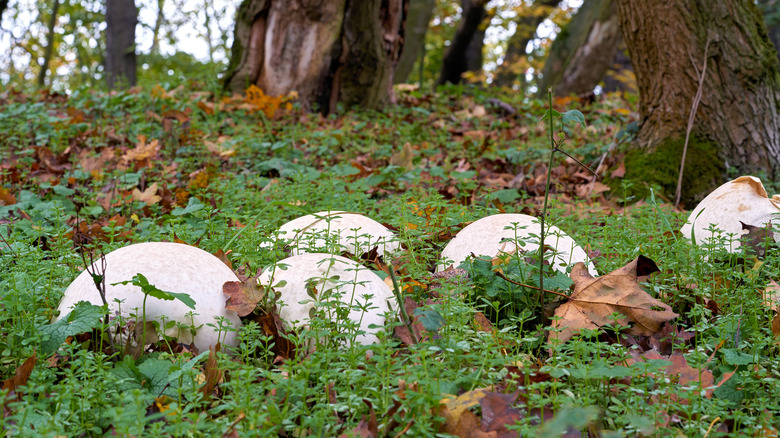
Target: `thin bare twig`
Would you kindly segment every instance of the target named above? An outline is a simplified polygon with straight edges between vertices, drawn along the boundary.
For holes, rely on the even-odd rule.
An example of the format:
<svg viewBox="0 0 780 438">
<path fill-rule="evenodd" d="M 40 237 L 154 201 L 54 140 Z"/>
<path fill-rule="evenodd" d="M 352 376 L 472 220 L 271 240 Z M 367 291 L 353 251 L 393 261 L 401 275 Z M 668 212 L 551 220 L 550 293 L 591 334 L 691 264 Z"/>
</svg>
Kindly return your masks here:
<svg viewBox="0 0 780 438">
<path fill-rule="evenodd" d="M 597 179 L 601 179 L 601 177 L 593 170 L 588 166 L 562 149 L 556 147 L 555 151 L 563 154 L 575 161 L 577 163 L 593 175 L 593 177 Z"/>
<path fill-rule="evenodd" d="M 518 282 L 507 277 L 502 272 L 494 271 L 497 276 L 511 283 L 519 286 L 542 291 L 560 296 L 564 298 L 568 298 L 570 297 L 562 293 L 550 290 L 540 288 L 540 287 L 533 286 Z"/>
<path fill-rule="evenodd" d="M 693 100 L 692 107 L 689 116 L 686 132 L 685 140 L 676 190 L 676 199 L 674 204 L 675 208 L 679 205 L 681 194 L 684 167 L 690 135 L 695 117 L 703 92 L 703 85 L 706 72 L 708 57 L 708 48 L 711 40 L 708 36 L 705 46 L 703 67 L 700 75 L 697 92 Z M 694 63 L 694 69 L 698 71 Z"/>
</svg>

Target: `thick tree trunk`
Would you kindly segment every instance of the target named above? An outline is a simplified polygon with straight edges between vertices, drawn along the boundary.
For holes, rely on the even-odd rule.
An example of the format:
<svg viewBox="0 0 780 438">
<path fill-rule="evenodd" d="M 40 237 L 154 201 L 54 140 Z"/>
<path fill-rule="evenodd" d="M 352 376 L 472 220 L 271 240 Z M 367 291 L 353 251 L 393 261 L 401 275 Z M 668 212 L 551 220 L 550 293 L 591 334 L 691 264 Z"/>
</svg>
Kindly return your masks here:
<svg viewBox="0 0 780 438">
<path fill-rule="evenodd" d="M 634 158 L 633 166 L 638 170 L 643 162 L 653 169 L 652 177 L 665 186 L 670 182 L 676 182 L 688 119 L 697 90 L 707 48 L 706 69 L 701 100 L 695 118 L 687 154 L 684 176 L 684 198 L 696 200 L 713 187 L 723 182 L 725 169 L 732 167 L 745 174 L 764 170 L 771 179 L 780 176 L 780 77 L 777 58 L 761 15 L 753 2 L 742 0 L 679 0 L 671 2 L 664 0 L 616 0 L 624 39 L 628 48 L 639 88 L 641 125 L 635 143 L 642 150 Z M 670 170 L 658 165 L 664 160 L 670 161 Z M 630 167 L 627 157 L 626 168 L 630 172 Z"/>
<path fill-rule="evenodd" d="M 535 0 L 530 9 L 530 14 L 519 16 L 516 22 L 516 30 L 508 42 L 505 55 L 495 77 L 494 84 L 501 86 L 510 86 L 523 72 L 520 68 L 521 60 L 527 56 L 526 51 L 529 43 L 534 37 L 539 26 L 561 2 L 561 0 Z"/>
<path fill-rule="evenodd" d="M 479 49 L 481 65 L 481 53 L 482 41 L 480 37 L 485 34 L 478 29 L 486 17 L 485 6 L 486 0 L 463 0 L 461 23 L 451 43 L 444 56 L 441 72 L 437 84 L 452 83 L 459 83 L 462 79 L 462 74 L 474 67 L 475 61 L 473 41 L 478 40 Z"/>
<path fill-rule="evenodd" d="M 44 53 L 43 61 L 39 73 L 37 81 L 38 87 L 43 87 L 45 84 L 45 79 L 48 71 L 51 58 L 53 53 L 55 33 L 55 28 L 58 16 L 58 13 L 60 5 L 60 0 L 54 0 L 54 2 L 48 26 L 47 43 Z"/>
<path fill-rule="evenodd" d="M 413 69 L 415 62 L 424 52 L 426 35 L 430 21 L 433 15 L 433 10 L 435 6 L 436 0 L 411 0 L 408 7 L 406 27 L 406 37 L 394 76 L 394 83 L 402 83 L 406 82 Z"/>
<path fill-rule="evenodd" d="M 553 88 L 554 94 L 558 96 L 577 95 L 592 92 L 612 65 L 616 53 L 621 42 L 621 36 L 618 18 L 613 0 L 586 0 L 568 24 L 556 38 L 552 45 L 544 67 L 539 89 L 540 94 L 545 95 L 549 87 Z"/>
<path fill-rule="evenodd" d="M 136 79 L 135 29 L 137 22 L 137 10 L 133 0 L 106 0 L 106 76 L 109 89 L 135 85 Z"/>
<path fill-rule="evenodd" d="M 294 90 L 305 107 L 310 108 L 316 105 L 323 112 L 334 111 L 338 103 L 374 108 L 380 108 L 391 95 L 394 70 L 404 41 L 406 0 L 244 0 L 237 14 L 236 27 L 229 71 L 226 77 L 226 87 L 239 93 L 254 83 L 270 96 L 284 95 Z"/>
</svg>

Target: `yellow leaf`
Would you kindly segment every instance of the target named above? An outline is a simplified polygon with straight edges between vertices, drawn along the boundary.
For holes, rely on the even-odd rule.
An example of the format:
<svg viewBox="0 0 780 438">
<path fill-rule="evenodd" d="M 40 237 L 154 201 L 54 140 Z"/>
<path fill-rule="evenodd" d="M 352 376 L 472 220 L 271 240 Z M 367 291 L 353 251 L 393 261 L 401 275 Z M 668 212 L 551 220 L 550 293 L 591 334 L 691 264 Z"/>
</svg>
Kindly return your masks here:
<svg viewBox="0 0 780 438">
<path fill-rule="evenodd" d="M 488 388 L 479 388 L 465 393 L 457 397 L 447 396 L 439 402 L 446 407 L 445 416 L 447 424 L 457 425 L 461 415 L 467 410 L 478 405 L 480 401 L 492 389 Z"/>
<path fill-rule="evenodd" d="M 132 193 L 132 198 L 135 200 L 144 202 L 148 205 L 152 205 L 158 203 L 162 198 L 156 195 L 158 188 L 157 183 L 153 183 L 152 185 L 148 187 L 145 191 L 141 192 L 139 189 L 135 188 Z"/>
</svg>

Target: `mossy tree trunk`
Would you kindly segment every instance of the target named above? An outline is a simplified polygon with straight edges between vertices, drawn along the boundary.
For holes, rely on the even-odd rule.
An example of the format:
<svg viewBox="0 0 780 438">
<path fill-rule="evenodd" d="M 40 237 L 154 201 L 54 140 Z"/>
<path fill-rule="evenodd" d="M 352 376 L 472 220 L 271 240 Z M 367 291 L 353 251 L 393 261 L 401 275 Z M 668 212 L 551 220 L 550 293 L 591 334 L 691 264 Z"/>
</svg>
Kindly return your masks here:
<svg viewBox="0 0 780 438">
<path fill-rule="evenodd" d="M 409 0 L 244 0 L 238 10 L 230 65 L 225 82 L 227 88 L 239 92 L 254 84 L 270 95 L 277 96 L 296 91 L 302 104 L 309 109 L 315 106 L 322 112 L 333 112 L 339 103 L 379 109 L 391 95 L 394 71 L 404 42 L 405 16 Z"/>
<path fill-rule="evenodd" d="M 394 76 L 394 83 L 402 83 L 407 81 L 414 65 L 417 60 L 424 52 L 426 35 L 436 2 L 435 0 L 411 0 L 409 4 L 409 8 L 407 16 L 406 36 L 402 51 Z"/>
<path fill-rule="evenodd" d="M 689 117 L 697 90 L 707 47 L 707 63 L 701 99 L 692 128 L 691 141 L 699 145 L 698 156 L 689 149 L 684 174 L 683 198 L 698 200 L 703 193 L 724 181 L 723 170 L 733 166 L 742 175 L 764 170 L 771 179 L 780 176 L 780 77 L 775 49 L 769 39 L 762 15 L 751 0 L 676 0 L 616 0 L 622 31 L 635 72 L 640 96 L 640 128 L 634 144 L 646 160 L 654 160 L 653 153 L 662 150 L 680 155 Z M 684 181 L 692 170 L 708 176 L 695 189 Z M 705 159 L 711 169 L 701 169 L 697 163 L 702 154 L 717 157 L 715 161 Z M 678 171 L 674 170 L 671 176 L 676 180 Z"/>
<path fill-rule="evenodd" d="M 552 87 L 554 94 L 558 96 L 577 95 L 592 92 L 613 64 L 622 39 L 620 29 L 619 21 L 613 0 L 586 0 L 561 33 L 557 36 L 550 49 L 550 53 L 544 67 L 539 89 L 540 95 L 546 95 L 548 88 Z"/>
</svg>

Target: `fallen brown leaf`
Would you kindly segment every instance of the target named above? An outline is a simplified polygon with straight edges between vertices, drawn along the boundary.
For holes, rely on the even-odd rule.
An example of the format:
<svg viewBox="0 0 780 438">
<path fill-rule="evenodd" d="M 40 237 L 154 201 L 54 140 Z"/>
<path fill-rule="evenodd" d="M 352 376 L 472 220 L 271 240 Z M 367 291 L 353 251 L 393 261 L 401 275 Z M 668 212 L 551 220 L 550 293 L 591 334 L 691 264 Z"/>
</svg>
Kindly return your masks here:
<svg viewBox="0 0 780 438">
<path fill-rule="evenodd" d="M 14 376 L 8 379 L 3 382 L 3 390 L 10 392 L 17 392 L 18 388 L 25 385 L 27 382 L 37 361 L 36 353 L 32 353 L 34 354 L 18 367 Z"/>
<path fill-rule="evenodd" d="M 253 312 L 259 302 L 265 298 L 265 287 L 258 285 L 256 277 L 249 277 L 246 281 L 226 282 L 223 286 L 223 292 L 228 298 L 226 304 L 226 309 L 235 311 L 240 316 L 246 316 Z"/>
<path fill-rule="evenodd" d="M 206 399 L 210 398 L 218 383 L 221 381 L 223 374 L 222 370 L 219 369 L 216 358 L 216 353 L 220 351 L 221 346 L 219 343 L 213 348 L 209 347 L 209 354 L 205 366 L 204 375 L 205 373 L 205 381 L 201 387 L 200 391 Z"/>
<path fill-rule="evenodd" d="M 364 415 L 357 427 L 348 433 L 341 434 L 338 438 L 349 438 L 353 437 L 370 438 L 376 438 L 378 435 L 378 421 L 372 405 L 367 399 L 363 401 L 368 405 L 370 413 L 368 421 Z"/>
<path fill-rule="evenodd" d="M 621 268 L 601 277 L 593 278 L 583 263 L 576 263 L 570 275 L 574 282 L 575 289 L 568 301 L 555 309 L 555 315 L 560 318 L 553 321 L 553 327 L 561 330 L 557 334 L 559 342 L 565 342 L 582 329 L 596 330 L 616 322 L 623 326 L 634 324 L 626 333 L 633 334 L 651 335 L 660 329 L 664 323 L 679 316 L 671 310 L 670 306 L 652 297 L 638 286 L 637 275 L 647 275 L 658 268 L 650 259 L 640 256 Z M 618 312 L 622 316 L 615 321 L 611 315 Z"/>
<path fill-rule="evenodd" d="M 149 205 L 153 205 L 159 202 L 163 197 L 156 195 L 158 188 L 157 183 L 154 183 L 142 192 L 137 188 L 133 189 L 132 196 L 133 200 L 141 201 Z"/>
<path fill-rule="evenodd" d="M 521 412 L 517 409 L 512 407 L 517 398 L 518 393 L 510 394 L 505 394 L 497 392 L 491 392 L 486 394 L 479 402 L 482 410 L 482 423 L 481 427 L 484 432 L 496 432 L 498 438 L 508 438 L 517 436 L 517 432 L 508 430 L 506 426 L 516 424 L 521 418 Z"/>
</svg>

